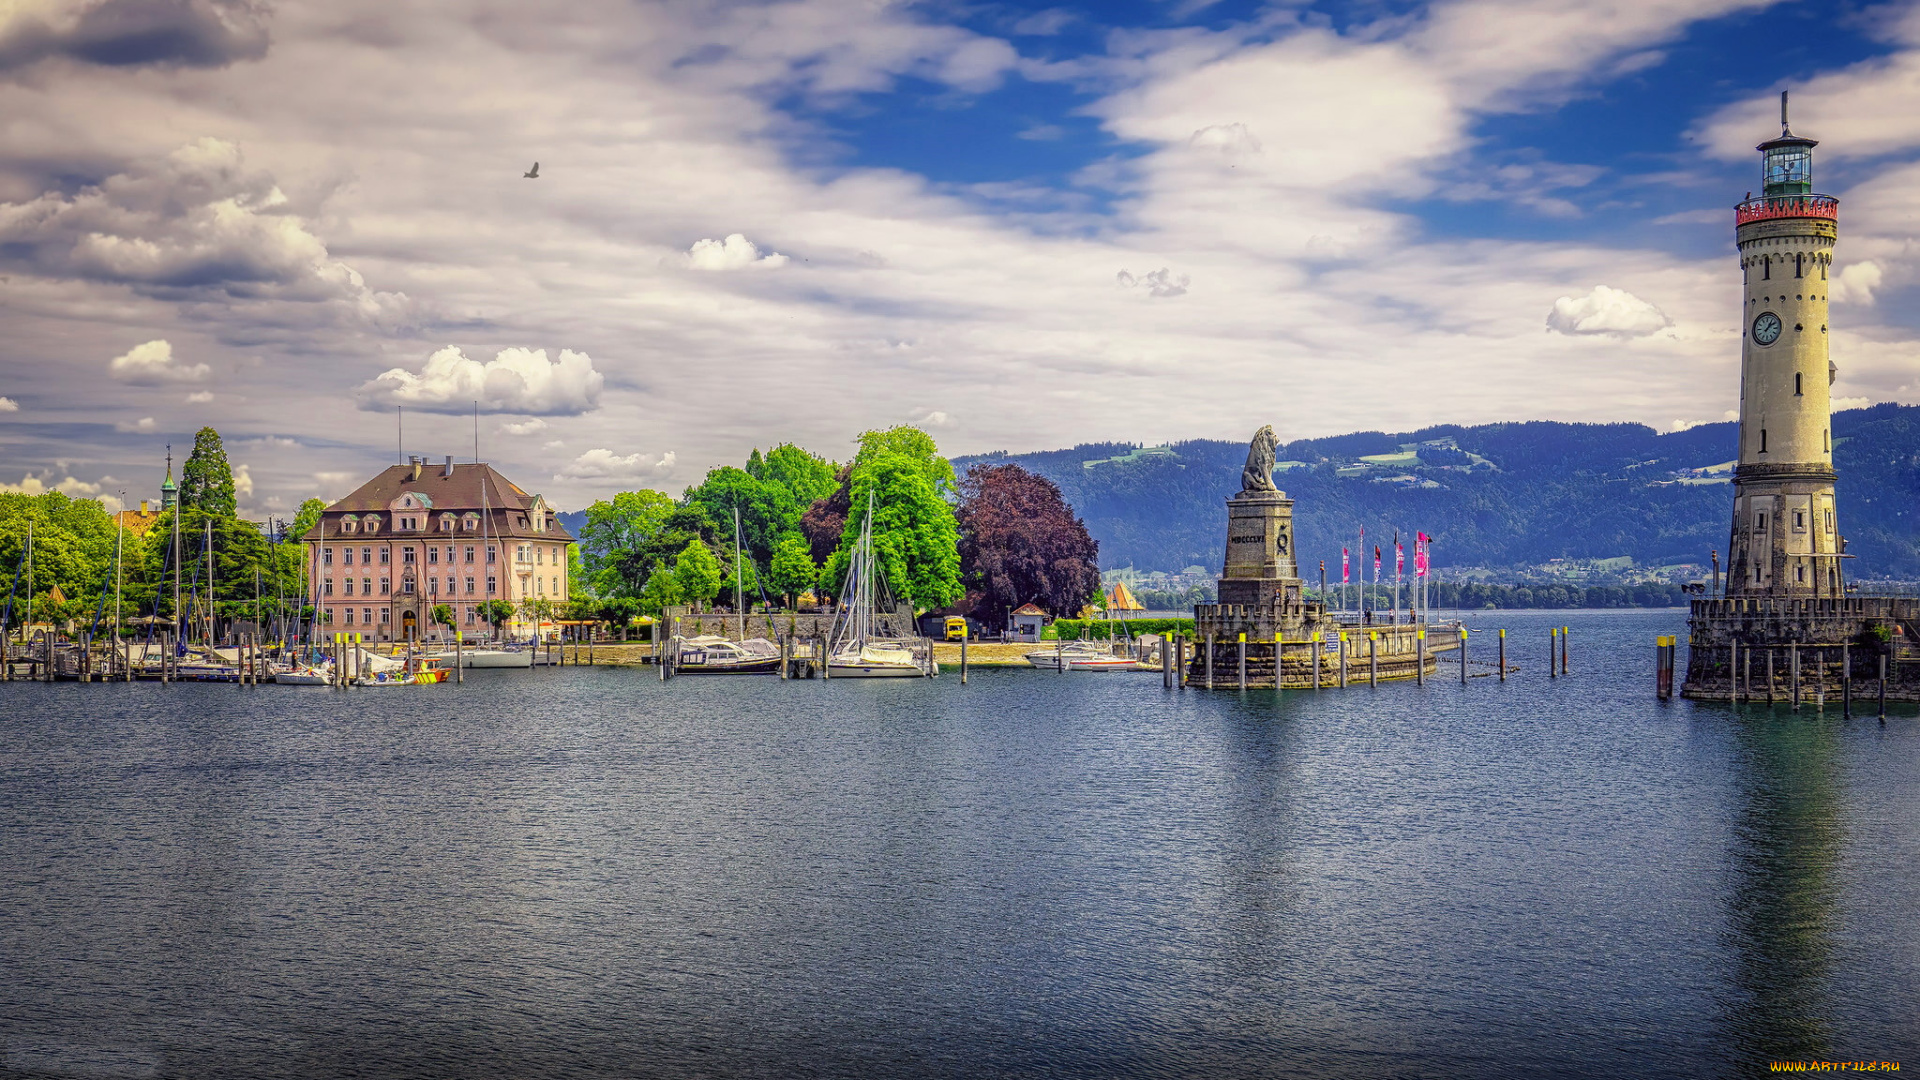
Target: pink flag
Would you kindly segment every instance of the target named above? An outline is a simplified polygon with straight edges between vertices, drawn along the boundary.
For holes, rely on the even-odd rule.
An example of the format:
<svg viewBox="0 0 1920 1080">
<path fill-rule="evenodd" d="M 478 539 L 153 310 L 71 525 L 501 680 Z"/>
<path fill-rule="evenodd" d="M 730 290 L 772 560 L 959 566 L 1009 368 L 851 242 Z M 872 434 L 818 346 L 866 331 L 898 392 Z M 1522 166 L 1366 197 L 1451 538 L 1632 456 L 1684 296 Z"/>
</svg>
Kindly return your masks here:
<svg viewBox="0 0 1920 1080">
<path fill-rule="evenodd" d="M 1430 567 L 1430 553 L 1429 546 L 1432 539 L 1426 534 L 1422 532 L 1417 534 L 1416 553 L 1416 577 L 1428 576 Z"/>
<path fill-rule="evenodd" d="M 1343 547 L 1342 552 L 1341 568 L 1342 572 L 1342 584 L 1350 583 L 1350 561 L 1349 550 Z"/>
<path fill-rule="evenodd" d="M 1405 554 L 1404 549 L 1400 542 L 1396 539 L 1395 543 L 1396 555 L 1396 577 L 1403 575 L 1405 567 Z"/>
</svg>

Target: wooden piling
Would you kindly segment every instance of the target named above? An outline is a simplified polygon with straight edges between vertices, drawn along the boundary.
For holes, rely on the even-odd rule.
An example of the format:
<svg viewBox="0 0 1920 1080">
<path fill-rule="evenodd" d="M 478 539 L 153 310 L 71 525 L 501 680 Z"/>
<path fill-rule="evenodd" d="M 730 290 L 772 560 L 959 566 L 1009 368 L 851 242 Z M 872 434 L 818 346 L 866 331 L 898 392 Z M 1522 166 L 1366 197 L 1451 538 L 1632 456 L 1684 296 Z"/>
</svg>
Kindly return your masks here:
<svg viewBox="0 0 1920 1080">
<path fill-rule="evenodd" d="M 1337 683 L 1338 687 L 1343 689 L 1347 687 L 1349 682 L 1348 669 L 1347 644 L 1348 640 L 1346 631 L 1342 630 L 1337 632 L 1337 656 L 1338 666 Z"/>
<path fill-rule="evenodd" d="M 1791 704 L 1792 711 L 1799 712 L 1801 705 L 1800 664 L 1800 657 L 1798 643 L 1789 645 L 1789 660 Z"/>
<path fill-rule="evenodd" d="M 1738 657 L 1738 639 L 1730 639 L 1729 650 L 1729 702 L 1738 704 L 1739 700 Z"/>
<path fill-rule="evenodd" d="M 1459 677 L 1461 685 L 1465 686 L 1467 682 L 1468 629 L 1463 625 L 1459 632 Z"/>
<path fill-rule="evenodd" d="M 1563 676 L 1570 674 L 1569 660 L 1568 641 L 1570 634 L 1570 627 L 1562 627 L 1560 638 L 1560 652 L 1561 672 Z"/>
<path fill-rule="evenodd" d="M 1416 685 L 1424 687 L 1425 635 L 1424 629 L 1415 630 L 1416 675 Z"/>
<path fill-rule="evenodd" d="M 1243 693 L 1247 687 L 1247 639 L 1245 633 L 1239 633 L 1237 644 L 1237 690 Z"/>
<path fill-rule="evenodd" d="M 1209 690 L 1214 689 L 1213 667 L 1214 655 L 1215 635 L 1209 633 L 1206 638 L 1205 646 L 1206 650 L 1205 665 L 1205 688 Z"/>
<path fill-rule="evenodd" d="M 1879 718 L 1884 721 L 1886 714 L 1887 666 L 1887 657 L 1884 653 L 1878 656 L 1878 710 Z"/>
<path fill-rule="evenodd" d="M 1775 650 L 1770 646 L 1766 651 L 1766 700 L 1769 705 L 1775 704 L 1775 685 L 1776 681 L 1774 660 Z"/>
<path fill-rule="evenodd" d="M 1503 628 L 1498 631 L 1498 651 L 1499 681 L 1506 682 L 1507 666 L 1505 660 L 1505 652 L 1506 630 Z"/>
<path fill-rule="evenodd" d="M 1378 673 L 1378 632 L 1369 630 L 1368 634 L 1369 648 L 1369 688 L 1377 687 Z"/>
<path fill-rule="evenodd" d="M 1313 689 L 1318 692 L 1322 687 L 1322 681 L 1321 674 L 1323 633 L 1316 632 L 1311 635 L 1312 657 Z"/>
<path fill-rule="evenodd" d="M 1843 718 L 1851 718 L 1851 678 L 1850 643 L 1843 642 L 1841 646 L 1841 671 L 1843 706 Z"/>
</svg>

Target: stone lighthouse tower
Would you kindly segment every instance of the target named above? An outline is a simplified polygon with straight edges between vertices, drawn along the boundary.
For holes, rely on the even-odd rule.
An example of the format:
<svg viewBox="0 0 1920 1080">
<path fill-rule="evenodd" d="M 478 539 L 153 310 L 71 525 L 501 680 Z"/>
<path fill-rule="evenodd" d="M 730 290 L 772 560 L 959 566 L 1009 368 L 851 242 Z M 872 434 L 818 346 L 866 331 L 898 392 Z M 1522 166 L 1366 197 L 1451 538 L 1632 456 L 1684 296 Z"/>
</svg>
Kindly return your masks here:
<svg viewBox="0 0 1920 1080">
<path fill-rule="evenodd" d="M 1840 556 L 1844 546 L 1836 521 L 1830 391 L 1835 370 L 1829 358 L 1828 279 L 1837 232 L 1837 199 L 1812 191 L 1812 152 L 1816 141 L 1792 134 L 1787 122 L 1787 95 L 1781 94 L 1782 134 L 1756 147 L 1763 155 L 1762 193 L 1736 207 L 1737 242 L 1744 279 L 1740 437 L 1726 594 L 1730 597 L 1810 598 L 1843 596 Z"/>
</svg>

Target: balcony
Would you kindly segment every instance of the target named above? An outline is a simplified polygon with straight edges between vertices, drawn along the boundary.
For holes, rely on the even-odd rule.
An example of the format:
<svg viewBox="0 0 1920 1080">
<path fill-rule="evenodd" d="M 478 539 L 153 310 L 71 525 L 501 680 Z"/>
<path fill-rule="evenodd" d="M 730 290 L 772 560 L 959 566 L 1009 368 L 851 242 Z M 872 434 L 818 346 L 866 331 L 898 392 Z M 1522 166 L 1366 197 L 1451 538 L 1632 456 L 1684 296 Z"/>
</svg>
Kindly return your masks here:
<svg viewBox="0 0 1920 1080">
<path fill-rule="evenodd" d="M 1837 222 L 1837 198 L 1820 194 L 1763 197 L 1748 200 L 1736 205 L 1736 226 L 1764 220 L 1804 218 L 1821 219 Z"/>
</svg>

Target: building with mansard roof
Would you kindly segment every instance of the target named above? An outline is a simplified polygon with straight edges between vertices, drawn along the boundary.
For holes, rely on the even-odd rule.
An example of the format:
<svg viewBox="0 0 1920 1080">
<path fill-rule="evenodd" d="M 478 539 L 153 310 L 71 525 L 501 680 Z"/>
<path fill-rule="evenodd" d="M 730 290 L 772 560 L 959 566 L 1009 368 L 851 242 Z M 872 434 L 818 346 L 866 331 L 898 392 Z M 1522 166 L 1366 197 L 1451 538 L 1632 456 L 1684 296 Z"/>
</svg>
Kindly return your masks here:
<svg viewBox="0 0 1920 1080">
<path fill-rule="evenodd" d="M 498 599 L 522 608 L 528 600 L 546 600 L 557 606 L 567 601 L 569 550 L 574 540 L 541 495 L 525 491 L 487 464 L 455 464 L 451 456 L 437 466 L 418 456 L 405 465 L 391 466 L 324 510 L 319 520 L 302 538 L 309 548 L 310 592 L 324 631 L 361 633 L 370 642 L 446 637 L 446 629 L 431 621 L 433 607 L 445 603 L 453 608 L 457 627 L 470 640 L 491 635 L 481 606 Z M 504 627 L 508 636 L 525 637 L 537 631 L 536 620 L 519 613 Z"/>
</svg>

